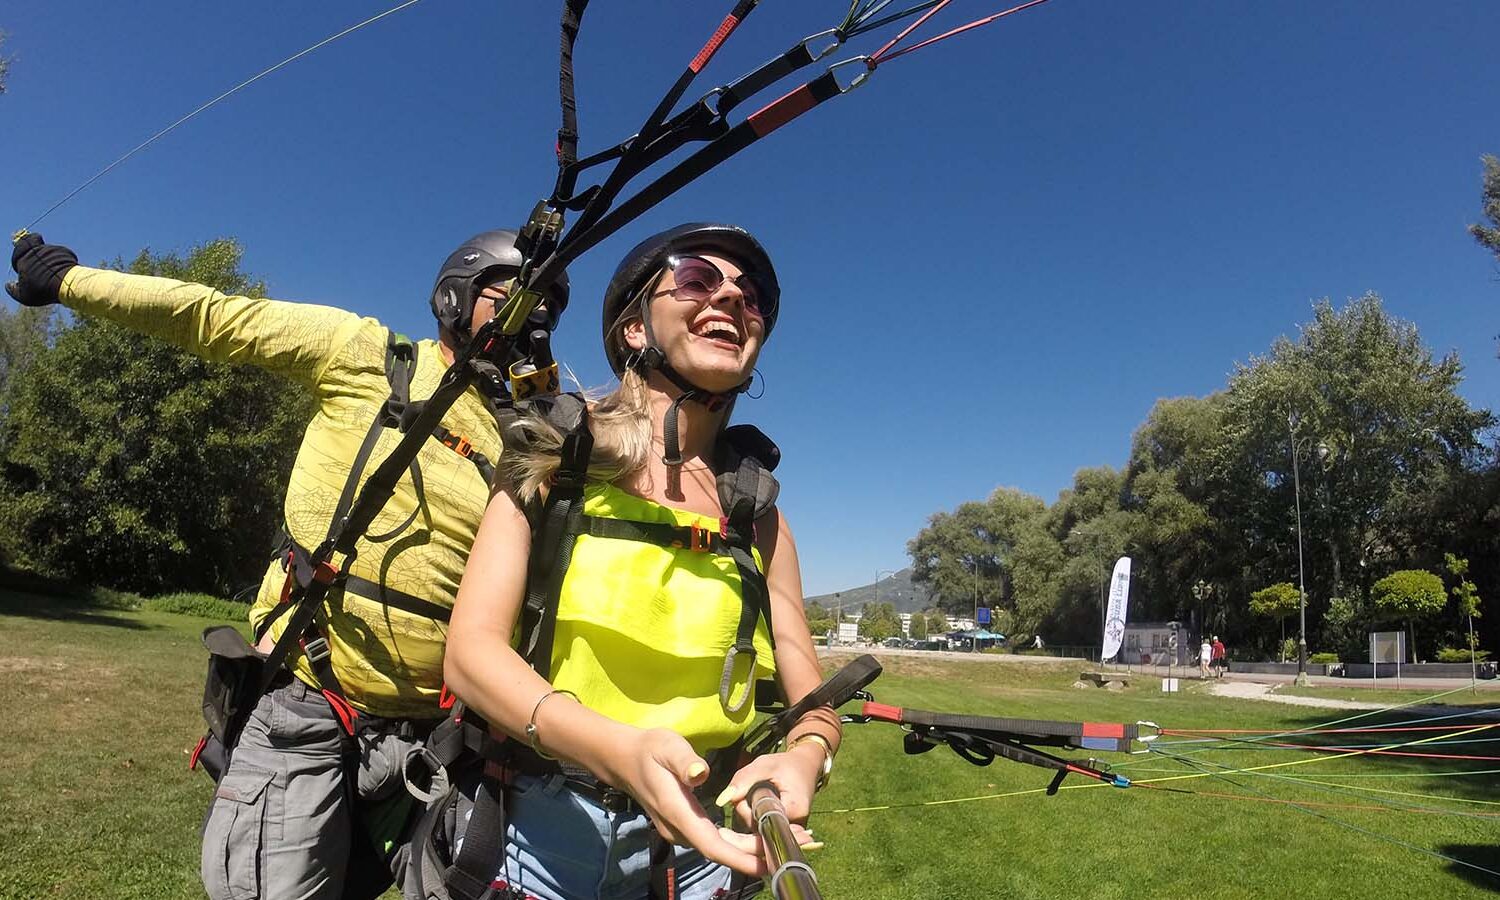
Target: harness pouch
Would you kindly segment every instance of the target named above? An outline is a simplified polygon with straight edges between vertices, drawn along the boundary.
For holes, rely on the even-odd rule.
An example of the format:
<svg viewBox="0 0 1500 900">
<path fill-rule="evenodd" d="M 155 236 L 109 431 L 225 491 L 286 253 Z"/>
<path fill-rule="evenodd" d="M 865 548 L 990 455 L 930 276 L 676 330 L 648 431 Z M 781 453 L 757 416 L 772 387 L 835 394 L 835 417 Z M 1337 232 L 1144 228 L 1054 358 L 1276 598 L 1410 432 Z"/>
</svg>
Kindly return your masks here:
<svg viewBox="0 0 1500 900">
<path fill-rule="evenodd" d="M 220 783 L 204 824 L 203 839 L 205 848 L 212 848 L 214 852 L 205 852 L 201 875 L 209 896 L 217 898 L 257 898 L 262 896 L 263 838 L 267 822 L 268 791 L 274 778 L 273 772 L 242 766 Z"/>
<path fill-rule="evenodd" d="M 197 761 L 217 783 L 228 765 L 231 751 L 248 716 L 259 700 L 257 693 L 264 665 L 264 656 L 248 643 L 236 628 L 227 625 L 210 627 L 203 632 L 202 641 L 209 653 L 209 661 L 204 690 L 203 711 L 208 733 L 197 755 Z"/>
</svg>

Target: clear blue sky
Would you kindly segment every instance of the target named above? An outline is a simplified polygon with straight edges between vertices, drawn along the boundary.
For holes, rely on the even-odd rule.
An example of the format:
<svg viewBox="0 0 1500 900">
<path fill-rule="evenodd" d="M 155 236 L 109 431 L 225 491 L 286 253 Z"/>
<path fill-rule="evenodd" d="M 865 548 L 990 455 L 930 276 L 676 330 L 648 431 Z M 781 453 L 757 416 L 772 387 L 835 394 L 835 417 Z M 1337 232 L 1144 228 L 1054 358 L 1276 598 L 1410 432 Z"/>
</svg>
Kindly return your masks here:
<svg viewBox="0 0 1500 900">
<path fill-rule="evenodd" d="M 1311 301 L 1377 292 L 1439 352 L 1458 351 L 1468 368 L 1464 392 L 1474 405 L 1494 407 L 1499 390 L 1500 272 L 1463 229 L 1479 215 L 1479 155 L 1500 152 L 1500 4 L 1490 1 L 1053 2 L 903 59 L 721 167 L 577 263 L 558 350 L 588 386 L 606 383 L 596 299 L 620 255 L 647 231 L 699 217 L 738 221 L 761 235 L 776 257 L 785 291 L 782 322 L 761 362 L 768 393 L 739 407 L 783 446 L 783 506 L 798 536 L 808 594 L 845 588 L 906 564 L 905 543 L 931 514 L 1009 484 L 1053 500 L 1080 466 L 1124 463 L 1132 433 L 1157 398 L 1219 390 L 1231 370 L 1310 317 Z M 39 230 L 94 261 L 233 235 L 274 296 L 343 305 L 416 335 L 432 332 L 425 299 L 438 261 L 468 233 L 518 222 L 553 183 L 558 3 L 426 0 L 263 80 L 174 133 L 53 214 Z M 17 229 L 126 148 L 244 77 L 392 3 L 272 0 L 242 5 L 169 0 L 124 4 L 54 0 L 0 13 L 13 66 L 0 111 L 0 226 Z M 594 1 L 577 48 L 584 150 L 615 142 L 634 129 L 731 3 Z M 699 80 L 702 88 L 723 82 L 838 19 L 846 3 L 765 1 Z M 957 25 L 999 7 L 960 0 L 932 24 Z"/>
</svg>

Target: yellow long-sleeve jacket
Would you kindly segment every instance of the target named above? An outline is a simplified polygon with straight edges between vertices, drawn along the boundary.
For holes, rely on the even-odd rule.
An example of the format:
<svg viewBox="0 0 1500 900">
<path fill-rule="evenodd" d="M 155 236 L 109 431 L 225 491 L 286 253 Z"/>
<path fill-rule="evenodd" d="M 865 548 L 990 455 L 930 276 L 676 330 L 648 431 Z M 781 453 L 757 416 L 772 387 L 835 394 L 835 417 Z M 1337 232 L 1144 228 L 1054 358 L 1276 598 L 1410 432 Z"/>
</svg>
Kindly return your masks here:
<svg viewBox="0 0 1500 900">
<path fill-rule="evenodd" d="M 390 330 L 375 320 L 326 306 L 226 295 L 206 286 L 78 266 L 68 272 L 60 296 L 68 307 L 162 339 L 212 361 L 252 364 L 285 375 L 315 392 L 318 407 L 299 448 L 283 504 L 290 538 L 310 550 L 323 541 L 359 447 L 391 389 L 384 369 Z M 360 710 L 381 717 L 438 718 L 446 624 L 438 619 L 409 613 L 373 599 L 382 588 L 450 609 L 490 490 L 474 462 L 431 439 L 418 456 L 422 491 L 416 489 L 408 472 L 368 532 L 380 537 L 415 516 L 408 527 L 384 541 L 360 540 L 348 589 L 330 591 L 325 607 L 332 666 L 348 699 Z M 477 393 L 470 389 L 443 417 L 442 424 L 492 461 L 499 457 L 500 443 L 496 423 Z M 414 401 L 430 397 L 446 367 L 436 341 L 419 341 L 410 394 Z M 286 576 L 280 561 L 271 561 L 249 617 L 259 624 L 279 601 Z M 367 477 L 400 439 L 395 429 L 385 429 L 362 475 Z M 316 687 L 317 679 L 299 650 L 289 660 L 297 677 Z M 270 629 L 278 637 L 286 618 L 280 615 Z"/>
</svg>

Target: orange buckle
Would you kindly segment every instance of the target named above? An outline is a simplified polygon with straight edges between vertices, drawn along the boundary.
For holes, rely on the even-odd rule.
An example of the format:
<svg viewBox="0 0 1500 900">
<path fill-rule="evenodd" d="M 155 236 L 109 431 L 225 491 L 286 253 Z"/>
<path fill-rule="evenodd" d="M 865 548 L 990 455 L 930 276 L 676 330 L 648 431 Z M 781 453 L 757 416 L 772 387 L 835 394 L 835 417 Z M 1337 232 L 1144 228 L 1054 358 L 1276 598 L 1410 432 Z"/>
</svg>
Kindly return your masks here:
<svg viewBox="0 0 1500 900">
<path fill-rule="evenodd" d="M 313 580 L 317 581 L 324 584 L 331 584 L 339 574 L 339 569 L 330 562 L 325 561 L 318 564 L 313 573 Z"/>
<path fill-rule="evenodd" d="M 712 540 L 714 533 L 694 523 L 690 527 L 690 549 L 697 552 L 705 552 L 711 549 Z"/>
</svg>

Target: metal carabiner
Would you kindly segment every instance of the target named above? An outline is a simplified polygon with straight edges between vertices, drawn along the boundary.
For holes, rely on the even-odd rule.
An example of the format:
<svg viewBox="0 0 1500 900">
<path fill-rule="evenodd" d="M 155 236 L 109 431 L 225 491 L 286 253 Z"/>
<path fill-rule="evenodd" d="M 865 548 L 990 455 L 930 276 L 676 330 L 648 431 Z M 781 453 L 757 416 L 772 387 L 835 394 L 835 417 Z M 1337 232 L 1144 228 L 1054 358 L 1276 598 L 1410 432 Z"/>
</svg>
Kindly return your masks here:
<svg viewBox="0 0 1500 900">
<path fill-rule="evenodd" d="M 1140 743 L 1148 745 L 1162 736 L 1162 728 L 1154 722 L 1146 721 L 1137 721 L 1135 724 L 1138 729 L 1143 728 L 1149 728 L 1154 729 L 1155 733 L 1146 735 L 1137 734 L 1136 741 Z M 1131 751 L 1134 754 L 1149 753 L 1149 747 L 1145 748 L 1147 749 Z"/>
<path fill-rule="evenodd" d="M 841 67 L 857 63 L 863 63 L 866 70 L 858 75 L 846 86 L 840 86 L 839 90 L 841 94 L 849 93 L 866 82 L 876 69 L 868 55 L 860 55 L 832 64 L 827 70 L 831 74 Z"/>
<path fill-rule="evenodd" d="M 814 34 L 802 40 L 799 45 L 810 52 L 812 63 L 821 60 L 843 44 L 844 38 L 838 29 L 829 29 Z M 833 38 L 832 42 L 818 50 L 813 51 L 810 46 L 814 41 L 829 37 Z"/>
<path fill-rule="evenodd" d="M 838 716 L 843 724 L 866 724 L 871 721 L 871 717 L 863 714 L 849 713 Z M 873 695 L 868 691 L 862 689 L 854 692 L 850 697 L 850 700 L 860 700 L 864 702 L 874 702 Z"/>
</svg>

